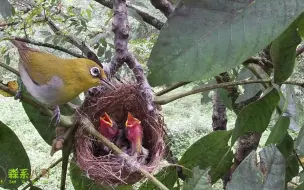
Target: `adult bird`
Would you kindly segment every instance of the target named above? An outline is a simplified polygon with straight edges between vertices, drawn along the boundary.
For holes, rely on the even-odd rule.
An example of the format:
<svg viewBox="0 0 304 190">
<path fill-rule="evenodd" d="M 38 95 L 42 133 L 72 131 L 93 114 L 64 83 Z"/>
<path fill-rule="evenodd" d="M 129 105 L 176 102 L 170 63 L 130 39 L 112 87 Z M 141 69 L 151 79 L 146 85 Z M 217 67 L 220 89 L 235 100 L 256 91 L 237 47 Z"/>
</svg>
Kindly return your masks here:
<svg viewBox="0 0 304 190">
<path fill-rule="evenodd" d="M 81 93 L 88 90 L 89 88 L 103 84 L 105 84 L 110 87 L 114 87 L 107 80 L 107 78 L 103 68 L 96 63 L 88 59 L 83 58 L 65 59 L 55 56 L 51 54 L 42 52 L 36 49 L 28 47 L 26 43 L 15 40 L 10 40 L 17 48 L 20 56 L 19 63 L 19 70 L 21 79 L 26 89 L 32 96 L 45 105 L 55 107 L 54 114 L 52 118 L 56 118 L 55 126 L 59 124 L 60 118 L 60 112 L 59 105 L 67 103 L 76 97 Z M 21 89 L 19 89 L 14 99 L 21 99 Z"/>
</svg>

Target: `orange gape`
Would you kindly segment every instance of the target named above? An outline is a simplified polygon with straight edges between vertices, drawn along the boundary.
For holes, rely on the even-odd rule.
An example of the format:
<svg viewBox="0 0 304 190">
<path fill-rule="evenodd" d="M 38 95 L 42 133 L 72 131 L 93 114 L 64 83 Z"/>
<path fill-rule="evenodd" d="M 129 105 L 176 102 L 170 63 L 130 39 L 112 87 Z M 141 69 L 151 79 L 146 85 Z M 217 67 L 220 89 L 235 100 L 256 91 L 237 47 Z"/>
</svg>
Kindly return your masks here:
<svg viewBox="0 0 304 190">
<path fill-rule="evenodd" d="M 114 123 L 110 117 L 106 112 L 100 119 L 99 132 L 109 140 L 113 142 L 115 137 L 118 133 L 118 129 L 116 125 Z"/>
<path fill-rule="evenodd" d="M 126 126 L 126 134 L 127 138 L 131 143 L 131 154 L 133 155 L 136 153 L 142 153 L 142 138 L 143 134 L 142 130 L 141 121 L 131 115 L 132 114 L 128 112 L 128 116 L 125 124 Z"/>
</svg>

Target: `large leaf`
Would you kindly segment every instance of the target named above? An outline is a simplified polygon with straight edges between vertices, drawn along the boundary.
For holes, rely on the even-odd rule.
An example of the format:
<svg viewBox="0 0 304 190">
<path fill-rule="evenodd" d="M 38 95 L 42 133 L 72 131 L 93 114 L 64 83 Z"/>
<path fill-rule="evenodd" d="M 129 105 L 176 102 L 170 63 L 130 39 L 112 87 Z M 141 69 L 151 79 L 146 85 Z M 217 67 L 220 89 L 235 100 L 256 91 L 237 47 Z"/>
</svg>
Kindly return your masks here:
<svg viewBox="0 0 304 190">
<path fill-rule="evenodd" d="M 257 167 L 257 160 L 255 151 L 252 151 L 241 163 L 234 172 L 232 176 L 232 180 L 227 184 L 227 190 L 241 190 L 248 189 L 253 190 L 262 189 L 263 174 L 262 173 Z"/>
<path fill-rule="evenodd" d="M 29 180 L 31 173 L 31 167 L 29 158 L 22 144 L 18 138 L 15 134 L 10 128 L 0 121 L 0 187 L 12 189 L 15 189 L 25 182 Z"/>
<path fill-rule="evenodd" d="M 211 173 L 212 182 L 214 182 L 220 177 L 225 174 L 232 164 L 233 155 L 228 145 L 228 142 L 231 136 L 231 131 L 215 131 L 203 137 L 190 146 L 183 155 L 179 162 L 179 164 L 187 168 L 192 168 L 198 165 L 201 169 L 205 169 L 211 165 L 210 175 Z M 226 154 L 229 155 L 221 164 L 219 164 L 222 160 Z M 185 169 L 185 173 L 187 172 Z"/>
<path fill-rule="evenodd" d="M 278 120 L 274 126 L 265 144 L 266 147 L 269 144 L 275 144 L 282 141 L 287 133 L 287 129 L 288 129 L 290 122 L 290 117 L 280 116 Z"/>
<path fill-rule="evenodd" d="M 285 160 L 283 156 L 280 152 L 273 144 L 269 146 L 264 148 L 260 153 L 260 162 L 261 168 L 257 168 L 257 160 L 255 151 L 252 151 L 243 161 L 238 167 L 233 174 L 231 182 L 228 183 L 227 190 L 238 190 L 249 189 L 256 190 L 254 189 L 271 190 L 283 190 L 285 186 Z"/>
<path fill-rule="evenodd" d="M 235 128 L 233 133 L 232 136 L 232 144 L 234 144 L 237 139 L 241 136 L 247 133 L 253 132 L 262 133 L 267 127 L 270 121 L 271 116 L 279 101 L 280 97 L 277 90 L 274 87 L 272 90 L 267 93 L 262 97 L 258 100 L 248 105 L 241 110 L 236 120 Z"/>
<path fill-rule="evenodd" d="M 12 5 L 10 4 L 8 0 L 0 0 L 0 13 L 4 19 L 6 19 L 14 14 L 14 9 Z"/>
<path fill-rule="evenodd" d="M 303 190 L 304 188 L 304 182 L 303 182 L 298 186 L 293 190 Z"/>
<path fill-rule="evenodd" d="M 282 82 L 287 80 L 291 75 L 292 74 L 295 62 L 296 54 L 296 50 L 297 46 L 301 43 L 301 38 L 298 34 L 297 27 L 299 19 L 295 20 L 289 28 L 273 41 L 270 49 L 270 53 L 272 61 L 274 65 L 274 82 Z"/>
<path fill-rule="evenodd" d="M 286 183 L 290 182 L 293 178 L 294 177 L 299 175 L 299 163 L 295 155 L 293 155 L 289 156 L 286 160 L 286 172 L 285 183 Z"/>
<path fill-rule="evenodd" d="M 180 2 L 161 31 L 157 41 L 153 48 L 148 63 L 149 71 L 148 80 L 152 86 L 181 81 L 191 81 L 209 78 L 235 67 L 259 51 L 266 46 L 278 36 L 297 18 L 304 9 L 304 1 L 276 0 L 249 0 L 245 1 L 209 0 L 185 0 Z"/>
<path fill-rule="evenodd" d="M 29 119 L 36 129 L 40 135 L 44 140 L 47 144 L 52 145 L 53 138 L 54 140 L 56 136 L 54 122 L 51 121 L 51 116 L 45 115 L 38 109 L 30 104 L 26 103 L 27 102 L 22 102 L 23 107 Z M 61 114 L 66 115 L 71 115 L 72 113 L 70 109 L 65 105 L 61 105 L 60 108 Z M 22 95 L 25 95 L 30 97 L 34 99 L 26 90 L 26 89 L 23 84 L 21 85 L 22 91 Z M 79 102 L 77 98 L 74 99 L 73 102 L 75 104 Z M 19 78 L 18 79 L 19 84 L 20 86 L 21 82 Z"/>
<path fill-rule="evenodd" d="M 285 159 L 284 157 L 278 149 L 273 145 L 263 148 L 262 151 L 259 153 L 260 157 L 260 161 L 261 169 L 266 176 L 266 181 L 264 182 L 263 189 L 268 190 L 272 189 L 275 190 L 284 189 L 285 185 Z"/>
<path fill-rule="evenodd" d="M 211 190 L 213 189 L 210 182 L 208 173 L 210 169 L 210 168 L 205 169 L 207 170 L 199 170 L 201 169 L 197 166 L 198 167 L 194 167 L 192 171 L 193 171 L 193 173 L 192 178 L 188 178 L 185 182 L 183 186 L 183 190 Z"/>
<path fill-rule="evenodd" d="M 259 91 L 263 89 L 263 87 L 261 84 L 257 83 L 253 84 L 246 84 L 243 86 L 244 90 L 244 93 L 240 95 L 239 96 L 236 100 L 235 103 L 239 103 L 247 100 L 255 96 Z M 245 67 L 244 66 L 238 75 L 236 79 L 237 80 L 257 80 L 257 77 L 247 68 Z"/>
<path fill-rule="evenodd" d="M 160 182 L 164 184 L 167 188 L 172 189 L 178 179 L 177 173 L 175 167 L 169 166 L 171 167 L 166 167 L 164 168 L 159 172 L 155 175 L 154 175 Z M 158 188 L 154 183 L 149 180 L 147 182 L 142 184 L 139 189 L 140 190 L 153 190 Z"/>
</svg>

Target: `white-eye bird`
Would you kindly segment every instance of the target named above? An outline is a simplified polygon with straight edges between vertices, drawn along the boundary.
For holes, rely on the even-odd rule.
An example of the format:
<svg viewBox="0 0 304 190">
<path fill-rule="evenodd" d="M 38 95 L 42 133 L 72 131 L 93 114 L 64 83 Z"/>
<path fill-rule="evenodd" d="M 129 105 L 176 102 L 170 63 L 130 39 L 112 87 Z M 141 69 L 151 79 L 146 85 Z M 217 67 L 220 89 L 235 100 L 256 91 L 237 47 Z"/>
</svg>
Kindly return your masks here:
<svg viewBox="0 0 304 190">
<path fill-rule="evenodd" d="M 26 43 L 14 40 L 10 40 L 17 48 L 20 56 L 19 65 L 19 70 L 21 79 L 28 92 L 35 98 L 42 103 L 46 105 L 55 107 L 53 118 L 56 117 L 56 125 L 58 125 L 60 118 L 60 110 L 58 105 L 61 105 L 67 103 L 76 97 L 81 93 L 88 90 L 89 88 L 103 84 L 105 84 L 109 87 L 113 87 L 113 85 L 107 81 L 106 75 L 103 69 L 96 63 L 88 59 L 83 58 L 65 59 L 55 56 L 51 54 L 42 52 L 36 49 L 28 47 Z M 20 88 L 15 98 L 18 99 L 21 97 Z"/>
</svg>

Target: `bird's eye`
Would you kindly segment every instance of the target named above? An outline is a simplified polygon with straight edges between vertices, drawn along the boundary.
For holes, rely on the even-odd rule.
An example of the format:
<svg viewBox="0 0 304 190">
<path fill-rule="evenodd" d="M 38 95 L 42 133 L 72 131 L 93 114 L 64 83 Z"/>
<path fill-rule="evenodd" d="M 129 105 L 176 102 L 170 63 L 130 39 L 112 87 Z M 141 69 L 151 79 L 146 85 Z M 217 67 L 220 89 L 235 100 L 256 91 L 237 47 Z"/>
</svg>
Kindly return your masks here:
<svg viewBox="0 0 304 190">
<path fill-rule="evenodd" d="M 100 75 L 100 69 L 98 67 L 94 67 L 90 69 L 90 72 L 92 76 L 96 77 Z"/>
</svg>

